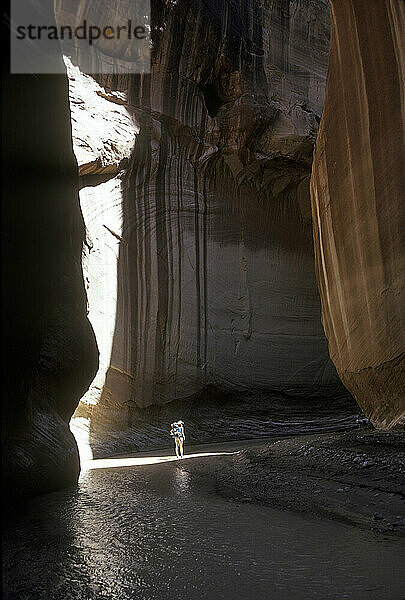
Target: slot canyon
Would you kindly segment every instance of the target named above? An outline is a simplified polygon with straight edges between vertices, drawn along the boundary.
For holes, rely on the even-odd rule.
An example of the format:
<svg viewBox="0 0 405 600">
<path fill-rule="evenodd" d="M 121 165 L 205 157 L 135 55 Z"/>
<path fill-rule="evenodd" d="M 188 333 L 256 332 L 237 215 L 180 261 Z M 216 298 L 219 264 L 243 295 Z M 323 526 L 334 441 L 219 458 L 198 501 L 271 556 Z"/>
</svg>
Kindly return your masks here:
<svg viewBox="0 0 405 600">
<path fill-rule="evenodd" d="M 124 42 L 96 39 L 87 57 L 63 41 L 55 59 L 59 74 L 13 73 L 3 64 L 2 288 L 3 346 L 2 454 L 5 599 L 172 599 L 185 591 L 187 600 L 242 598 L 390 600 L 404 592 L 399 565 L 404 555 L 405 426 L 404 47 L 405 2 L 396 0 L 150 0 L 151 72 L 127 73 L 120 67 L 132 57 Z M 96 4 L 85 0 L 25 0 L 33 22 L 40 22 L 41 11 L 52 16 L 51 26 L 126 19 L 132 0 Z M 186 461 L 175 462 L 169 430 L 179 418 L 186 424 Z M 9 56 L 9 36 L 16 24 L 6 18 L 3 54 Z M 39 45 L 22 57 L 30 64 L 41 60 Z M 263 574 L 270 559 L 275 575 Z"/>
<path fill-rule="evenodd" d="M 403 156 L 397 150 L 403 132 L 400 27 L 403 5 L 387 1 L 369 18 L 365 2 L 332 3 L 330 67 L 326 86 L 329 50 L 329 5 L 324 0 L 282 3 L 152 2 L 153 45 L 151 74 L 142 75 L 90 76 L 80 71 L 73 56 L 65 57 L 67 76 L 5 76 L 3 99 L 8 114 L 4 135 L 4 197 L 11 200 L 3 205 L 5 386 L 3 405 L 3 438 L 7 486 L 24 494 L 65 484 L 78 476 L 78 456 L 68 425 L 71 414 L 91 439 L 95 455 L 164 444 L 162 424 L 180 412 L 188 417 L 190 435 L 196 439 L 262 434 L 266 415 L 306 410 L 327 417 L 329 406 L 355 406 L 350 393 L 377 428 L 400 427 L 404 420 L 403 322 L 404 304 L 401 300 L 404 266 L 401 194 L 404 184 Z M 58 0 L 55 18 L 63 19 L 70 5 Z M 316 148 L 310 188 L 313 152 L 326 92 L 326 101 Z M 367 49 L 372 43 L 379 49 L 372 60 Z M 379 38 L 375 37 L 372 18 L 380 23 Z M 227 435 L 222 423 L 235 421 Z"/>
</svg>

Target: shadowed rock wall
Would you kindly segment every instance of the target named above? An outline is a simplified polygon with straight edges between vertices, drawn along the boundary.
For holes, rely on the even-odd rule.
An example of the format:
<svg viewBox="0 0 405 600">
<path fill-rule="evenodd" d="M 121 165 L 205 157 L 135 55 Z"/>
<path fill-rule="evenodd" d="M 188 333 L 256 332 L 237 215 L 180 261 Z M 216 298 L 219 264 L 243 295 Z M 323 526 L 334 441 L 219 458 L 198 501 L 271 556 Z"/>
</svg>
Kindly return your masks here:
<svg viewBox="0 0 405 600">
<path fill-rule="evenodd" d="M 248 411 L 249 395 L 281 393 L 285 396 L 330 397 L 346 393 L 329 358 L 320 318 L 320 306 L 314 271 L 309 186 L 312 152 L 322 107 L 327 65 L 329 16 L 327 3 L 321 0 L 262 3 L 251 0 L 240 3 L 225 1 L 152 2 L 153 48 L 151 75 L 100 77 L 95 80 L 78 72 L 73 55 L 70 70 L 70 91 L 74 144 L 82 180 L 81 204 L 88 232 L 84 265 L 88 291 L 90 316 L 100 347 L 100 370 L 76 415 L 90 415 L 93 429 L 124 431 L 136 423 L 145 407 L 190 399 L 209 387 L 220 407 L 224 392 L 242 395 Z M 108 121 L 108 136 L 97 135 Z"/>
<path fill-rule="evenodd" d="M 312 206 L 317 274 L 322 303 L 323 324 L 329 341 L 330 353 L 341 378 L 375 426 L 385 428 L 405 425 L 405 374 L 404 370 L 405 324 L 404 276 L 405 270 L 404 205 L 405 175 L 404 152 L 404 62 L 403 35 L 405 19 L 405 3 L 394 0 L 371 2 L 367 0 L 331 0 L 332 19 L 330 61 L 325 106 L 317 142 L 312 177 Z"/>
<path fill-rule="evenodd" d="M 5 59 L 2 89 L 3 116 L 2 125 L 2 257 L 3 261 L 2 274 L 3 362 L 2 429 L 3 493 L 8 496 L 37 493 L 73 484 L 77 479 L 79 469 L 77 447 L 69 428 L 69 420 L 81 396 L 86 390 L 97 368 L 97 353 L 95 339 L 86 315 L 86 302 L 81 269 L 81 249 L 85 230 L 78 202 L 77 167 L 72 149 L 67 77 L 63 76 L 10 75 Z"/>
</svg>

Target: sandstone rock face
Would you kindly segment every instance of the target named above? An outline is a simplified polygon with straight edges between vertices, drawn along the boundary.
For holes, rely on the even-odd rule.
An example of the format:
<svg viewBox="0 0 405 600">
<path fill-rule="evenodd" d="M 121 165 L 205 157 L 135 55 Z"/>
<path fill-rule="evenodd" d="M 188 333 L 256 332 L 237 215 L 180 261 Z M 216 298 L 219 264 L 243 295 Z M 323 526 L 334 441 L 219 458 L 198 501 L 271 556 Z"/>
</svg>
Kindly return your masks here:
<svg viewBox="0 0 405 600">
<path fill-rule="evenodd" d="M 144 408 L 188 399 L 208 388 L 222 392 L 242 394 L 245 404 L 250 396 L 274 391 L 305 398 L 346 393 L 330 361 L 320 319 L 320 305 L 314 272 L 309 187 L 312 152 L 323 102 L 329 40 L 328 6 L 324 0 L 261 3 L 251 0 L 240 3 L 211 1 L 199 2 L 154 2 L 152 14 L 154 47 L 151 75 L 97 77 L 97 82 L 70 67 L 70 89 L 74 145 L 82 175 L 81 205 L 88 232 L 84 266 L 88 289 L 89 315 L 100 347 L 100 370 L 76 415 L 91 416 L 93 427 L 122 431 L 134 424 Z M 92 124 L 86 127 L 86 112 L 91 112 Z"/>
<path fill-rule="evenodd" d="M 51 76 L 11 75 L 3 73 L 2 97 L 3 103 L 3 162 L 2 243 L 3 265 L 2 271 L 3 363 L 2 432 L 3 493 L 10 496 L 38 493 L 75 483 L 79 470 L 77 446 L 69 428 L 69 419 L 97 370 L 97 351 L 94 335 L 86 316 L 86 302 L 81 267 L 81 249 L 84 236 L 84 227 L 78 201 L 77 167 L 72 148 L 67 76 Z M 7 59 L 4 68 L 8 69 Z"/>
<path fill-rule="evenodd" d="M 404 209 L 405 169 L 403 148 L 404 138 L 404 53 L 402 40 L 405 17 L 405 3 L 392 0 L 370 2 L 363 0 L 331 0 L 332 21 L 330 59 L 326 99 L 313 167 L 311 190 L 317 277 L 321 295 L 323 323 L 329 342 L 330 353 L 341 378 L 375 426 L 385 428 L 403 425 L 405 420 L 405 377 L 404 373 L 405 327 L 404 275 L 405 269 L 404 236 Z"/>
<path fill-rule="evenodd" d="M 79 169 L 79 176 L 102 174 L 110 176 L 117 173 L 126 168 L 134 146 L 135 139 L 134 135 L 138 133 L 139 127 L 134 126 L 127 109 L 123 106 L 126 102 L 126 95 L 120 92 L 112 92 L 108 93 L 92 78 L 81 73 L 78 67 L 73 66 L 69 59 L 65 58 L 69 79 L 69 94 L 72 111 L 71 115 L 72 133 L 74 141 L 74 147 Z"/>
</svg>

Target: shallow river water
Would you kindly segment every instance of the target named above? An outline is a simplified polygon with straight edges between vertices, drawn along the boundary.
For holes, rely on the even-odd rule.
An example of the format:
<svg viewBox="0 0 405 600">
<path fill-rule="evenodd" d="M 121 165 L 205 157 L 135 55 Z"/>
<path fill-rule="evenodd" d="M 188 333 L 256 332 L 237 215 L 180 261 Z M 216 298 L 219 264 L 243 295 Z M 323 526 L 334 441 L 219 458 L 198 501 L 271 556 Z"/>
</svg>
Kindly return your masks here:
<svg viewBox="0 0 405 600">
<path fill-rule="evenodd" d="M 178 462 L 164 457 L 106 462 L 92 461 L 82 473 L 78 489 L 46 495 L 28 503 L 22 516 L 6 526 L 3 559 L 3 598 L 10 600 L 91 600 L 95 599 L 122 600 L 169 600 L 173 599 L 196 600 L 311 600 L 343 599 L 358 600 L 402 600 L 405 596 L 405 587 L 402 572 L 405 562 L 405 549 L 403 541 L 330 521 L 311 518 L 269 508 L 226 501 L 212 490 L 201 491 L 188 468 L 190 461 L 220 460 L 221 456 L 199 455 Z"/>
</svg>

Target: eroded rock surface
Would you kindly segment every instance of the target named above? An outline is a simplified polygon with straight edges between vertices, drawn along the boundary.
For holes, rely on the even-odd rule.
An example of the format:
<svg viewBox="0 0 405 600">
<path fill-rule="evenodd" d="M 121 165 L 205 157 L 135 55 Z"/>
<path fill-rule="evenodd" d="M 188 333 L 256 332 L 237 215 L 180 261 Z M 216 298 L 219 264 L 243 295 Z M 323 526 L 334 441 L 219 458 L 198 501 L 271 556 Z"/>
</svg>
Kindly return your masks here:
<svg viewBox="0 0 405 600">
<path fill-rule="evenodd" d="M 139 409 L 194 397 L 209 385 L 221 403 L 222 391 L 247 396 L 275 392 L 304 397 L 330 397 L 346 393 L 329 358 L 321 323 L 318 293 L 314 274 L 309 189 L 312 152 L 322 106 L 328 56 L 328 5 L 322 0 L 260 3 L 250 0 L 237 5 L 233 2 L 153 2 L 152 11 L 154 50 L 150 76 L 98 76 L 96 84 L 76 70 L 71 81 L 71 103 L 75 148 L 80 163 L 83 150 L 83 133 L 76 130 L 85 109 L 95 104 L 90 96 L 104 102 L 101 114 L 96 106 L 91 116 L 109 123 L 108 141 L 86 129 L 86 152 L 95 158 L 82 160 L 94 166 L 93 175 L 82 178 L 81 204 L 87 228 L 85 267 L 91 319 L 101 351 L 100 370 L 81 408 L 91 406 L 92 425 L 107 430 L 125 430 L 139 418 Z M 128 142 L 120 156 L 121 167 L 111 147 L 122 148 L 123 136 Z M 111 178 L 99 183 L 111 163 Z"/>
<path fill-rule="evenodd" d="M 126 166 L 133 149 L 135 140 L 134 134 L 138 133 L 139 128 L 136 128 L 125 106 L 126 102 L 126 95 L 121 92 L 113 92 L 107 93 L 92 77 L 82 74 L 79 68 L 74 66 L 69 59 L 65 57 L 69 78 L 69 90 L 70 104 L 72 108 L 71 119 L 74 147 L 79 169 L 79 176 L 102 174 L 108 175 L 116 174 Z"/>
<path fill-rule="evenodd" d="M 6 71 L 3 75 L 2 95 L 3 107 L 2 248 L 2 310 L 3 368 L 2 427 L 3 497 L 38 493 L 73 484 L 77 480 L 79 465 L 77 448 L 68 424 L 80 398 L 86 390 L 97 368 L 97 351 L 94 336 L 86 316 L 86 302 L 81 267 L 81 250 L 85 231 L 78 200 L 77 166 L 72 148 L 67 76 L 11 75 Z M 4 69 L 10 68 L 6 59 Z"/>
<path fill-rule="evenodd" d="M 405 188 L 404 139 L 404 54 L 401 34 L 405 20 L 405 3 L 388 0 L 370 3 L 366 0 L 331 0 L 332 27 L 330 61 L 326 100 L 317 144 L 312 177 L 312 205 L 317 276 L 321 295 L 323 322 L 329 342 L 330 354 L 344 383 L 376 426 L 386 428 L 404 425 L 405 421 L 405 313 L 404 280 L 405 266 L 403 193 Z"/>
</svg>

